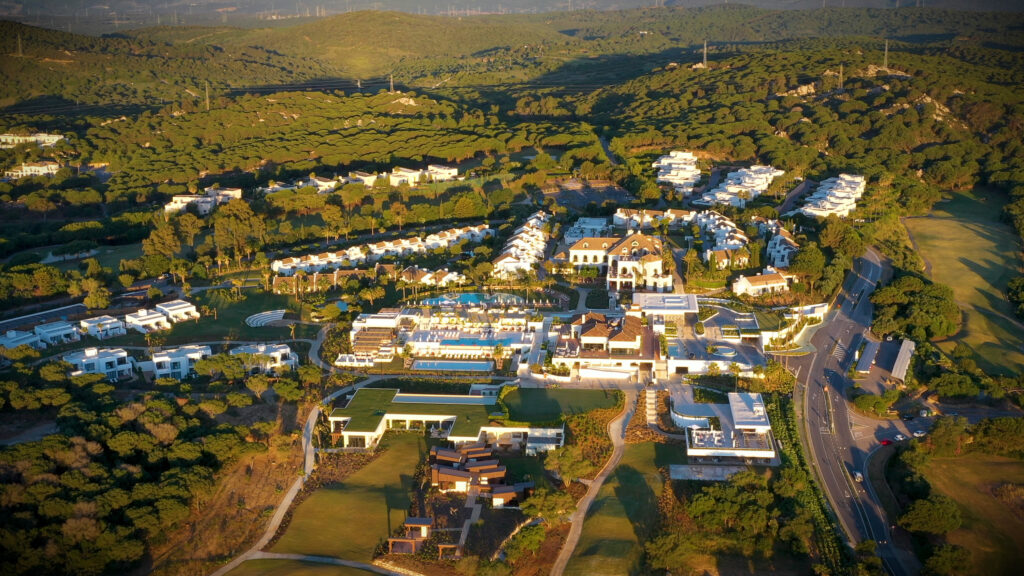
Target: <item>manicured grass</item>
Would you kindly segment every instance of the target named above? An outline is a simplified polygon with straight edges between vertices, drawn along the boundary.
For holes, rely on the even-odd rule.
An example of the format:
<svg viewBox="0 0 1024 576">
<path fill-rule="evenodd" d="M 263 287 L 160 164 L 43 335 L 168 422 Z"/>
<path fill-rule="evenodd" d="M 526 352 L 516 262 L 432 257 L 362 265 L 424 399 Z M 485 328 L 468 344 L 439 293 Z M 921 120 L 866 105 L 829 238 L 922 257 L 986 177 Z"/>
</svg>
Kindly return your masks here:
<svg viewBox="0 0 1024 576">
<path fill-rule="evenodd" d="M 355 561 L 370 562 L 377 544 L 388 537 L 392 530 L 403 522 L 410 504 L 409 496 L 413 482 L 413 471 L 426 452 L 426 442 L 422 436 L 410 433 L 387 435 L 383 441 L 388 449 L 374 461 L 342 482 L 322 488 L 311 495 L 294 510 L 292 519 L 284 534 L 271 550 L 275 552 L 333 556 Z"/>
<path fill-rule="evenodd" d="M 538 422 L 557 420 L 561 415 L 585 412 L 596 409 L 615 407 L 618 402 L 618 396 L 612 391 L 594 390 L 558 389 L 520 388 L 506 395 L 503 400 L 509 411 L 510 418 L 514 421 L 525 422 L 533 421 Z"/>
<path fill-rule="evenodd" d="M 367 576 L 375 573 L 343 566 L 339 566 L 292 560 L 259 559 L 246 561 L 230 572 L 229 576 Z"/>
<path fill-rule="evenodd" d="M 781 314 L 773 311 L 761 310 L 755 310 L 754 315 L 758 325 L 762 330 L 771 331 L 775 331 L 781 328 L 784 321 L 784 319 Z"/>
<path fill-rule="evenodd" d="M 358 391 L 346 408 L 333 410 L 332 416 L 350 416 L 352 419 L 346 427 L 347 431 L 368 432 L 375 431 L 385 413 L 398 414 L 433 415 L 454 416 L 456 419 L 450 433 L 455 436 L 475 436 L 479 434 L 479 428 L 490 423 L 490 413 L 496 410 L 495 406 L 483 405 L 475 405 L 434 403 L 392 403 L 395 393 L 395 389 L 378 389 L 366 388 Z"/>
<path fill-rule="evenodd" d="M 101 245 L 97 247 L 97 253 L 89 258 L 96 258 L 103 267 L 111 269 L 115 275 L 119 273 L 119 265 L 122 260 L 133 259 L 140 257 L 142 252 L 140 243 L 116 246 L 107 246 Z M 77 269 L 82 260 L 71 260 L 52 264 L 63 271 Z M 46 255 L 47 250 L 43 249 L 36 249 L 35 251 Z"/>
<path fill-rule="evenodd" d="M 537 487 L 546 486 L 548 485 L 545 474 L 545 469 L 540 459 L 535 457 L 517 456 L 501 456 L 501 463 L 506 466 L 509 478 L 513 481 L 520 481 L 527 479 L 534 481 Z"/>
<path fill-rule="evenodd" d="M 956 339 L 940 343 L 940 348 L 948 354 L 958 341 L 963 341 L 975 352 L 979 366 L 987 371 L 1018 374 L 1024 371 L 1024 330 L 1014 319 L 1012 310 L 1005 296 L 1006 283 L 1020 272 L 1021 264 L 1016 246 L 1018 241 L 1012 229 L 1000 221 L 1005 197 L 996 191 L 987 190 L 977 193 L 954 193 L 951 199 L 938 204 L 930 217 L 906 219 L 906 226 L 917 244 L 921 255 L 931 264 L 931 276 L 934 280 L 951 286 L 964 315 L 965 324 Z"/>
<path fill-rule="evenodd" d="M 684 448 L 648 442 L 627 445 L 623 457 L 615 471 L 604 483 L 584 522 L 580 539 L 565 571 L 566 575 L 624 575 L 637 573 L 641 565 L 644 544 L 657 527 L 659 510 L 657 503 L 665 482 L 657 467 L 686 462 Z"/>
<path fill-rule="evenodd" d="M 1012 508 L 992 495 L 992 489 L 1004 483 L 1024 484 L 1024 462 L 1010 458 L 972 454 L 964 457 L 931 459 L 923 472 L 934 490 L 953 499 L 959 504 L 964 521 L 962 526 L 947 536 L 949 542 L 971 550 L 974 573 L 979 575 L 1016 573 L 1020 568 L 1020 554 L 1024 547 L 1024 520 L 1017 516 Z"/>
</svg>

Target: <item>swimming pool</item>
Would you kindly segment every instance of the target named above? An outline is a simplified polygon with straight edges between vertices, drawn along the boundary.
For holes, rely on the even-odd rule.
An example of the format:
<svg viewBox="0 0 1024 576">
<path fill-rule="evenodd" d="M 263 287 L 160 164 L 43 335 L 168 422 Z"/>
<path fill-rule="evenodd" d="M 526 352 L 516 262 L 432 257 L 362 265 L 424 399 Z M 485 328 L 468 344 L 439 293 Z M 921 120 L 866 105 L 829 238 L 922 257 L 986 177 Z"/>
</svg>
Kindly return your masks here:
<svg viewBox="0 0 1024 576">
<path fill-rule="evenodd" d="M 681 350 L 679 345 L 675 344 L 670 344 L 667 348 L 668 353 L 668 357 L 673 358 L 677 358 L 681 357 Z"/>
<path fill-rule="evenodd" d="M 470 292 L 466 293 L 451 293 L 436 297 L 425 299 L 422 303 L 432 306 L 465 306 L 485 304 L 492 305 L 518 305 L 526 302 L 523 298 L 512 294 L 502 293 L 489 294 L 483 293 Z"/>
<path fill-rule="evenodd" d="M 489 361 L 467 361 L 445 360 L 415 360 L 412 365 L 412 370 L 437 371 L 491 371 L 493 367 L 493 362 Z"/>
</svg>

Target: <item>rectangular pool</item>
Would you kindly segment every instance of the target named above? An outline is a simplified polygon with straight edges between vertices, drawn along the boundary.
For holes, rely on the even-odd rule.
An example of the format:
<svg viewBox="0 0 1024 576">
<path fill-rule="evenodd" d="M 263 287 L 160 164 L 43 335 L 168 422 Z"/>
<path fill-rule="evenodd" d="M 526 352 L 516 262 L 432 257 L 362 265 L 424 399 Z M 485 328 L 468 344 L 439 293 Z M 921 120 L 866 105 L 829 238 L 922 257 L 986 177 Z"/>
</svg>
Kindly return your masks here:
<svg viewBox="0 0 1024 576">
<path fill-rule="evenodd" d="M 471 371 L 488 372 L 493 369 L 493 361 L 469 361 L 447 360 L 415 360 L 412 365 L 412 370 L 437 371 Z"/>
</svg>

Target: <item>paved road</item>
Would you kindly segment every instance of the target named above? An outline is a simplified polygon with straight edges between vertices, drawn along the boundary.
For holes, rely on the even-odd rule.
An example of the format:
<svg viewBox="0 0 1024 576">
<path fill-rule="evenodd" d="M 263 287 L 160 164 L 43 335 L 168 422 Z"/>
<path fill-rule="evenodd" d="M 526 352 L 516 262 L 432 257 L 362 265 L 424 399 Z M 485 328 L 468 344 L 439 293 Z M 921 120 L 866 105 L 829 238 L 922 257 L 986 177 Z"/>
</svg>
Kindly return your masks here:
<svg viewBox="0 0 1024 576">
<path fill-rule="evenodd" d="M 897 430 L 907 435 L 906 425 L 901 421 L 879 420 L 853 415 L 845 398 L 845 388 L 853 384 L 844 376 L 854 353 L 851 349 L 856 338 L 871 326 L 872 308 L 869 297 L 883 271 L 880 256 L 870 249 L 855 265 L 855 270 L 849 274 L 833 310 L 810 342 L 816 352 L 802 357 L 789 359 L 789 368 L 797 372 L 798 384 L 795 394 L 798 404 L 802 406 L 803 434 L 809 447 L 812 463 L 844 531 L 851 544 L 870 538 L 878 542 L 878 550 L 887 571 L 898 576 L 917 574 L 921 567 L 912 553 L 891 545 L 890 524 L 876 498 L 853 480 L 853 472 L 860 471 L 867 477 L 866 459 L 882 438 L 895 436 Z"/>
<path fill-rule="evenodd" d="M 782 203 L 777 209 L 780 215 L 783 215 L 793 210 L 796 201 L 812 186 L 816 186 L 817 184 L 809 180 L 805 180 L 796 186 L 787 194 Z"/>
<path fill-rule="evenodd" d="M 610 422 L 608 431 L 613 443 L 613 451 L 608 461 L 590 485 L 584 498 L 578 503 L 577 508 L 571 518 L 571 528 L 550 573 L 551 576 L 561 576 L 565 569 L 578 543 L 587 512 L 594 501 L 603 483 L 614 470 L 620 461 L 624 451 L 625 430 L 636 409 L 638 393 L 635 389 L 626 390 L 623 412 L 615 419 Z"/>
</svg>

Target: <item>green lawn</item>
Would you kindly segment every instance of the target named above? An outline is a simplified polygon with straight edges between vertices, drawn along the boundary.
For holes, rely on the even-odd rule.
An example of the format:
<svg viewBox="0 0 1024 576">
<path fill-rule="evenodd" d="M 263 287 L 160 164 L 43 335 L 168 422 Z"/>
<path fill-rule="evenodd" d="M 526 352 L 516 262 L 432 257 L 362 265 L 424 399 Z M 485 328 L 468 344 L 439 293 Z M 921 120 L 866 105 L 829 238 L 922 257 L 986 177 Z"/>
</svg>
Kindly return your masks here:
<svg viewBox="0 0 1024 576">
<path fill-rule="evenodd" d="M 367 576 L 375 573 L 353 568 L 292 560 L 257 559 L 244 562 L 228 574 L 232 576 Z"/>
<path fill-rule="evenodd" d="M 412 487 L 414 470 L 427 451 L 423 436 L 412 434 L 390 434 L 381 442 L 389 448 L 374 461 L 349 477 L 343 482 L 319 489 L 305 500 L 294 510 L 292 519 L 284 534 L 272 548 L 271 552 L 323 555 L 364 562 L 372 561 L 374 548 L 404 521 L 410 503 L 409 496 Z"/>
<path fill-rule="evenodd" d="M 119 273 L 119 265 L 122 260 L 133 259 L 137 258 L 141 256 L 141 243 L 116 246 L 108 246 L 100 245 L 97 249 L 97 254 L 91 257 L 97 259 L 103 267 L 111 269 L 115 275 Z M 56 267 L 64 271 L 78 269 L 81 260 L 71 260 L 53 264 Z M 42 253 L 45 256 L 46 249 L 37 249 L 34 251 Z"/>
<path fill-rule="evenodd" d="M 536 457 L 518 456 L 501 456 L 501 463 L 506 466 L 509 478 L 513 481 L 517 482 L 527 478 L 535 482 L 537 487 L 547 486 L 548 483 L 546 479 L 544 467 L 540 459 Z"/>
<path fill-rule="evenodd" d="M 618 396 L 614 391 L 594 390 L 560 389 L 520 388 L 506 395 L 503 400 L 509 410 L 510 418 L 514 421 L 526 422 L 531 421 L 539 422 L 557 420 L 563 414 L 579 413 L 601 408 L 610 408 L 618 405 Z"/>
<path fill-rule="evenodd" d="M 987 371 L 1018 374 L 1024 372 L 1024 328 L 1014 322 L 1012 310 L 1004 294 L 1009 280 L 1019 273 L 1021 264 L 1016 246 L 1018 240 L 1010 227 L 1000 221 L 1006 197 L 995 191 L 985 191 L 986 196 L 969 193 L 954 193 L 951 199 L 937 204 L 930 217 L 906 219 L 906 226 L 917 244 L 921 255 L 931 264 L 931 276 L 935 281 L 950 285 L 964 314 L 965 324 L 957 338 L 938 344 L 948 354 L 959 340 L 974 349 L 979 366 Z"/>
<path fill-rule="evenodd" d="M 565 571 L 565 575 L 612 575 L 619 576 L 638 573 L 641 565 L 644 544 L 657 527 L 659 512 L 657 502 L 662 492 L 664 481 L 657 469 L 661 466 L 685 462 L 685 450 L 681 447 L 648 442 L 627 445 L 623 457 L 615 471 L 604 483 L 584 522 L 580 539 Z"/>
<path fill-rule="evenodd" d="M 959 504 L 964 521 L 962 526 L 948 535 L 948 542 L 970 549 L 972 556 L 972 565 L 978 575 L 1017 573 L 1024 544 L 1024 520 L 1017 515 L 1013 509 L 992 494 L 993 488 L 1004 483 L 1024 484 L 1024 462 L 1010 458 L 981 455 L 970 455 L 956 458 L 932 458 L 925 468 L 924 474 L 934 490 L 951 498 Z"/>
</svg>

